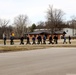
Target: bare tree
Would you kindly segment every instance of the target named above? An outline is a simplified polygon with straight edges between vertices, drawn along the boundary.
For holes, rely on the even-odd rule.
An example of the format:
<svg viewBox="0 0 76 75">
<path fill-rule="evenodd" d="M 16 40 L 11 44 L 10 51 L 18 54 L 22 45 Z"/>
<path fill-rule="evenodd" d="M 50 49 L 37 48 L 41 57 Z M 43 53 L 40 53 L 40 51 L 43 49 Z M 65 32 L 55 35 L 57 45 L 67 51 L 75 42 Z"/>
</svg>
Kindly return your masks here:
<svg viewBox="0 0 76 75">
<path fill-rule="evenodd" d="M 2 38 L 3 31 L 4 32 L 6 32 L 8 36 L 8 27 L 10 21 L 9 20 L 1 19 L 0 20 L 0 38 Z"/>
<path fill-rule="evenodd" d="M 53 6 L 49 6 L 49 9 L 47 11 L 47 20 L 46 24 L 49 29 L 50 27 L 51 32 L 53 33 L 53 32 L 61 29 L 61 25 L 63 24 L 63 15 L 64 15 L 63 11 L 62 11 L 59 9 L 54 9 Z"/>
<path fill-rule="evenodd" d="M 20 35 L 24 34 L 26 31 L 26 29 L 28 18 L 26 15 L 21 15 L 17 16 L 14 20 L 14 24 L 15 26 L 14 30 L 16 37 L 20 37 Z"/>
<path fill-rule="evenodd" d="M 5 27 L 9 24 L 9 20 L 1 19 L 0 20 L 0 25 L 1 27 Z"/>
<path fill-rule="evenodd" d="M 37 24 L 37 27 L 35 28 L 41 29 L 45 28 L 45 22 L 41 21 L 40 20 Z"/>
<path fill-rule="evenodd" d="M 70 25 L 73 30 L 73 36 L 75 36 L 76 34 L 76 16 L 72 16 L 71 18 Z"/>
</svg>

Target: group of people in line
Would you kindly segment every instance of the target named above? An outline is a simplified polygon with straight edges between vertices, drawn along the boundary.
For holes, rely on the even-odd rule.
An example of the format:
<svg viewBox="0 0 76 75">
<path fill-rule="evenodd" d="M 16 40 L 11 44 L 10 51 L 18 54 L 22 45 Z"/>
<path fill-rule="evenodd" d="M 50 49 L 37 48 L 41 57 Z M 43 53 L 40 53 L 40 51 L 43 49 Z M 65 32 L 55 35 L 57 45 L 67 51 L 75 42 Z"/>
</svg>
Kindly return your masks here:
<svg viewBox="0 0 76 75">
<path fill-rule="evenodd" d="M 41 35 L 38 35 L 36 39 L 36 36 L 33 36 L 32 39 L 32 43 L 30 42 L 30 38 L 29 35 L 27 35 L 26 40 L 26 46 L 27 44 L 33 44 L 31 45 L 36 44 L 46 44 L 46 39 L 47 39 L 45 35 L 44 35 L 42 39 Z M 53 38 L 52 35 L 50 35 L 48 41 L 50 42 L 47 44 L 58 44 L 58 36 L 56 34 Z M 13 45 L 14 43 L 14 35 L 15 34 L 11 33 L 10 38 L 10 45 Z M 24 44 L 24 39 L 25 39 L 23 35 L 21 35 L 20 40 L 20 45 L 23 44 Z M 4 45 L 6 45 L 6 34 L 4 32 L 3 35 Z M 63 35 L 63 40 L 64 38 L 63 44 L 66 43 L 67 44 L 65 35 Z M 69 44 L 71 44 L 71 40 L 70 42 L 71 38 L 69 35 L 68 40 L 69 40 Z M 36 40 L 37 40 L 37 41 L 36 42 Z"/>
<path fill-rule="evenodd" d="M 14 33 L 11 33 L 10 36 L 10 45 L 13 45 L 14 43 Z M 6 45 L 6 41 L 7 39 L 5 31 L 3 34 L 4 45 Z"/>
<path fill-rule="evenodd" d="M 34 36 L 32 37 L 32 45 L 35 44 L 42 44 L 46 44 L 46 39 L 47 39 L 45 35 L 44 35 L 42 39 L 41 35 L 37 35 L 39 36 L 37 38 Z M 53 40 L 53 39 L 51 35 L 50 35 L 49 39 L 49 43 L 47 44 L 55 44 L 53 43 L 57 44 L 58 44 L 58 38 L 56 34 L 54 37 L 54 43 Z M 26 45 L 29 44 L 31 44 L 30 41 L 30 39 L 28 35 L 27 36 L 26 41 Z M 21 36 L 20 41 L 20 45 L 23 44 L 24 44 L 24 38 L 25 37 Z M 36 43 L 36 39 L 37 41 L 37 43 Z"/>
<path fill-rule="evenodd" d="M 38 35 L 36 39 L 36 36 L 33 36 L 32 39 L 32 46 L 34 44 L 46 44 L 46 39 L 47 39 L 45 35 L 44 35 L 42 39 L 41 35 Z M 50 42 L 47 44 L 58 44 L 58 36 L 56 34 L 52 39 L 52 35 L 50 35 L 48 41 Z M 28 35 L 27 36 L 26 41 L 26 45 L 29 44 L 31 44 L 30 41 L 30 39 Z M 20 41 L 20 45 L 23 44 L 24 44 L 24 38 L 25 37 L 21 36 Z M 62 36 L 64 40 L 63 39 L 63 44 L 66 43 L 67 44 L 65 35 Z M 70 45 L 71 43 L 71 37 L 70 36 L 68 37 L 69 43 Z M 36 42 L 37 39 L 37 43 Z"/>
<path fill-rule="evenodd" d="M 65 35 L 63 35 L 63 40 L 64 38 L 63 44 L 66 43 L 67 44 Z M 69 40 L 69 44 L 71 44 L 71 37 L 69 35 L 68 40 Z"/>
</svg>

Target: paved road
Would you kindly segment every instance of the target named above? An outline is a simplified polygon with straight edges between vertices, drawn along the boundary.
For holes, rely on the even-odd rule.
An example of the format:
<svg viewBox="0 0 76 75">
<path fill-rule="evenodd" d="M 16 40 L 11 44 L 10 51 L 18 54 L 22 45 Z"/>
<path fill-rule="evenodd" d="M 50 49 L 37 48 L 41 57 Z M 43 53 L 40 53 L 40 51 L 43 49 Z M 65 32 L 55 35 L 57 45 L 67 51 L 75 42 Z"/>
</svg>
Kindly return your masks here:
<svg viewBox="0 0 76 75">
<path fill-rule="evenodd" d="M 4 53 L 0 53 L 0 75 L 76 75 L 76 48 L 48 48 L 50 49 L 36 50 L 28 51 L 14 52 Z"/>
</svg>

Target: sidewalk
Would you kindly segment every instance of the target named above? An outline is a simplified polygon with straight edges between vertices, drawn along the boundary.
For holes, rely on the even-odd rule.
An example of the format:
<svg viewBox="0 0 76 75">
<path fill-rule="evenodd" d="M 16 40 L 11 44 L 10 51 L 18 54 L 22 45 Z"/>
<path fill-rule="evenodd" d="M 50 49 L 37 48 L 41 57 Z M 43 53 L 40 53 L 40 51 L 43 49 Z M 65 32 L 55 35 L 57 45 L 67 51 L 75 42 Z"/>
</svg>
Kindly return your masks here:
<svg viewBox="0 0 76 75">
<path fill-rule="evenodd" d="M 68 40 L 66 40 L 67 41 L 67 44 L 63 44 L 63 39 L 62 40 L 58 40 L 58 44 L 48 44 L 48 41 L 46 42 L 46 44 L 41 44 L 39 46 L 41 45 L 43 46 L 44 45 L 44 46 L 50 46 L 50 47 L 76 47 L 76 39 L 73 40 L 71 40 L 71 44 L 68 43 Z M 3 40 L 0 40 L 0 46 L 28 46 L 26 45 L 26 42 L 24 42 L 24 45 L 20 45 L 20 41 L 19 40 L 16 41 L 16 40 L 14 41 L 14 45 L 10 45 L 9 39 L 8 42 L 6 43 L 6 45 L 3 44 Z M 37 46 L 38 44 L 36 44 Z M 31 44 L 33 46 L 33 45 Z M 32 42 L 31 42 L 32 43 Z"/>
</svg>

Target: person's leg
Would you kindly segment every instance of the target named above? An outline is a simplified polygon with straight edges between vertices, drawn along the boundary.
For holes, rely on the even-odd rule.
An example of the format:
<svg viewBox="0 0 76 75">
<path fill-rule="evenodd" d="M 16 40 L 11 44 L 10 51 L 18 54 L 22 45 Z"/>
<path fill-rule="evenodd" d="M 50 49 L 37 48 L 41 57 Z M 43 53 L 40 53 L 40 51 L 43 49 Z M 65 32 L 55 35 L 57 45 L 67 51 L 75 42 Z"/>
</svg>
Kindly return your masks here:
<svg viewBox="0 0 76 75">
<path fill-rule="evenodd" d="M 65 38 L 63 41 L 63 45 L 65 42 Z"/>
<path fill-rule="evenodd" d="M 4 45 L 6 45 L 6 40 L 4 40 Z"/>
<path fill-rule="evenodd" d="M 57 41 L 56 39 L 56 43 L 57 45 Z"/>
<path fill-rule="evenodd" d="M 44 39 L 44 44 L 46 44 L 45 41 Z"/>
<path fill-rule="evenodd" d="M 15 41 L 11 40 L 12 45 L 15 43 L 13 42 Z"/>
<path fill-rule="evenodd" d="M 71 41 L 69 39 L 69 44 L 71 44 Z"/>
<path fill-rule="evenodd" d="M 24 41 L 22 39 L 22 44 L 24 44 Z"/>
<path fill-rule="evenodd" d="M 22 40 L 20 40 L 20 46 L 22 44 Z"/>
<path fill-rule="evenodd" d="M 41 39 L 41 43 L 42 45 L 42 41 Z"/>
<path fill-rule="evenodd" d="M 38 44 L 40 44 L 40 40 L 38 40 Z"/>
<path fill-rule="evenodd" d="M 11 40 L 12 46 L 13 44 L 13 40 Z"/>
<path fill-rule="evenodd" d="M 10 45 L 12 45 L 12 40 L 10 40 Z"/>
<path fill-rule="evenodd" d="M 33 44 L 36 44 L 34 39 Z"/>
<path fill-rule="evenodd" d="M 21 40 L 21 44 L 23 44 L 23 40 Z"/>
</svg>

